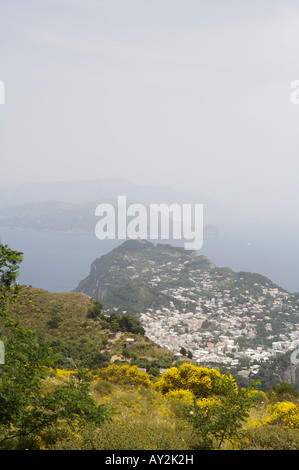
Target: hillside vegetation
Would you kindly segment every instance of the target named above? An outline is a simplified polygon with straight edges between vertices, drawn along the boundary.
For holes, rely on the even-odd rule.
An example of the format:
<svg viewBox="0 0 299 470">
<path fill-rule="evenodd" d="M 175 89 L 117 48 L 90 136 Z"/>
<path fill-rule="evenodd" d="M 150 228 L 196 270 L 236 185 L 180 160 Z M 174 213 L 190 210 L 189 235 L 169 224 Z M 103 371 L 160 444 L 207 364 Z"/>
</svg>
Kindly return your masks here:
<svg viewBox="0 0 299 470">
<path fill-rule="evenodd" d="M 103 313 L 101 303 L 83 294 L 77 293 L 54 293 L 22 285 L 17 299 L 10 307 L 10 313 L 16 316 L 19 322 L 27 328 L 35 330 L 41 343 L 46 344 L 59 354 L 59 365 L 69 369 L 80 367 L 87 367 L 91 369 L 106 366 L 115 361 L 128 362 L 145 368 L 156 367 L 166 368 L 172 364 L 173 354 L 169 351 L 159 346 L 144 335 L 144 330 L 137 319 L 128 315 L 122 315 L 112 314 L 108 316 Z M 126 349 L 126 338 L 134 339 L 134 349 Z"/>
</svg>

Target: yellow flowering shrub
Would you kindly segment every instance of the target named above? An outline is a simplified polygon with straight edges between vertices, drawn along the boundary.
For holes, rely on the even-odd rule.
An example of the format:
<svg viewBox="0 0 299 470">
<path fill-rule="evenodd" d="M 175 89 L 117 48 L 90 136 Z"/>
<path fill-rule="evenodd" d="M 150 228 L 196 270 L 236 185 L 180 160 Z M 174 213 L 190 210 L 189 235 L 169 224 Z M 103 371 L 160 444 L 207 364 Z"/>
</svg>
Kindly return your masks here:
<svg viewBox="0 0 299 470">
<path fill-rule="evenodd" d="M 265 403 L 269 401 L 269 400 L 266 393 L 262 391 L 254 389 L 253 389 L 248 392 L 249 397 L 255 398 L 256 401 L 260 403 Z"/>
<path fill-rule="evenodd" d="M 299 406 L 292 402 L 288 401 L 283 401 L 267 407 L 265 411 L 260 413 L 262 416 L 252 416 L 248 419 L 246 428 L 249 429 L 259 428 L 268 425 L 282 425 L 287 428 L 294 429 L 299 431 Z"/>
<path fill-rule="evenodd" d="M 221 378 L 221 375 L 219 371 L 215 369 L 210 369 L 206 367 L 201 367 L 188 363 L 184 363 L 178 368 L 172 367 L 165 372 L 157 382 L 156 385 L 163 394 L 166 394 L 174 390 L 189 390 L 197 397 L 207 397 L 216 391 L 214 385 L 215 379 Z"/>
<path fill-rule="evenodd" d="M 218 397 L 214 396 L 212 397 L 205 398 L 199 399 L 196 402 L 196 404 L 201 408 L 207 408 L 207 409 L 215 406 L 219 406 L 220 407 L 222 403 L 220 399 Z"/>
<path fill-rule="evenodd" d="M 176 401 L 178 401 L 185 404 L 189 404 L 191 405 L 193 403 L 194 395 L 190 390 L 185 390 L 182 389 L 178 390 L 172 390 L 165 394 L 166 397 Z"/>
<path fill-rule="evenodd" d="M 35 439 L 40 450 L 46 450 L 45 444 L 42 439 L 41 436 L 37 435 L 36 437 L 35 435 Z"/>
<path fill-rule="evenodd" d="M 52 369 L 52 371 L 54 375 L 57 379 L 63 379 L 61 380 L 68 379 L 73 376 L 77 374 L 77 371 L 61 369 Z"/>
<path fill-rule="evenodd" d="M 267 424 L 281 424 L 286 427 L 293 429 L 299 430 L 299 406 L 292 402 L 288 401 L 277 403 L 270 407 L 270 417 L 266 421 Z"/>
<path fill-rule="evenodd" d="M 152 385 L 150 378 L 148 374 L 140 370 L 136 365 L 132 366 L 128 365 L 119 366 L 119 365 L 112 364 L 107 367 L 98 370 L 98 374 L 99 378 L 109 381 L 113 383 L 137 385 L 148 387 Z"/>
</svg>

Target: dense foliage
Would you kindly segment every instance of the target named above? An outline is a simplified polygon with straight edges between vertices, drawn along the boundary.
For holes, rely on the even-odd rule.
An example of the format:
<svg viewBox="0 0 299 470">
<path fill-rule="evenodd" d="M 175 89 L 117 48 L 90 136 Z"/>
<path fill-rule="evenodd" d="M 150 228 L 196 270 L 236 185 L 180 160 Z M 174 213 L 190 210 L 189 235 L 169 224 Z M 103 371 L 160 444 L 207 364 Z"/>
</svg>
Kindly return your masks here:
<svg viewBox="0 0 299 470">
<path fill-rule="evenodd" d="M 93 306 L 88 310 L 87 318 L 92 318 L 101 322 L 101 327 L 104 329 L 110 329 L 117 333 L 118 331 L 125 332 L 131 332 L 131 333 L 144 335 L 145 331 L 137 318 L 127 314 L 119 315 L 121 314 L 112 313 L 109 315 L 103 313 L 103 307 L 102 303 L 97 300 L 93 300 Z"/>
<path fill-rule="evenodd" d="M 1 248 L 0 307 L 0 315 L 1 335 L 5 348 L 5 363 L 0 366 L 0 446 L 11 440 L 20 442 L 27 437 L 36 438 L 41 430 L 54 424 L 63 419 L 70 428 L 81 425 L 88 426 L 99 426 L 110 418 L 111 413 L 105 406 L 97 404 L 89 394 L 89 386 L 82 372 L 77 371 L 76 377 L 64 384 L 55 386 L 51 392 L 44 394 L 43 389 L 44 381 L 50 372 L 50 368 L 55 367 L 55 356 L 51 348 L 40 345 L 34 331 L 25 328 L 19 324 L 18 320 L 8 312 L 7 306 L 15 300 L 17 294 L 16 277 L 18 272 L 16 268 L 21 261 L 21 253 L 12 251 L 2 244 Z"/>
</svg>

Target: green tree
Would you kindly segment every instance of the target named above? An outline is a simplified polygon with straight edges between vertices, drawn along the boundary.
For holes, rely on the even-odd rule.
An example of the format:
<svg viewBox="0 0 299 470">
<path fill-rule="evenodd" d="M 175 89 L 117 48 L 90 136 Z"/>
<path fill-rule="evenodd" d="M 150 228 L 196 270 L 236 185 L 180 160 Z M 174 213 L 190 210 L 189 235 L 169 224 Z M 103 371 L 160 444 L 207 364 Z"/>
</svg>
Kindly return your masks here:
<svg viewBox="0 0 299 470">
<path fill-rule="evenodd" d="M 87 317 L 88 318 L 96 319 L 100 317 L 102 317 L 103 306 L 101 302 L 97 300 L 92 299 L 91 301 L 92 303 L 92 307 L 88 310 Z"/>
<path fill-rule="evenodd" d="M 181 354 L 184 356 L 188 355 L 187 354 L 187 352 L 185 348 L 183 347 L 181 347 L 180 351 L 180 355 Z"/>
<path fill-rule="evenodd" d="M 19 266 L 23 259 L 23 253 L 10 249 L 8 245 L 4 245 L 0 243 L 0 312 L 1 318 L 4 316 L 5 306 L 7 302 L 13 302 L 18 292 L 19 287 L 16 283 L 16 279 L 19 273 Z"/>
<path fill-rule="evenodd" d="M 234 445 L 240 440 L 243 422 L 248 418 L 249 412 L 253 405 L 257 396 L 254 389 L 255 383 L 248 387 L 238 390 L 234 381 L 229 375 L 223 375 L 220 377 L 215 376 L 213 380 L 214 386 L 217 390 L 217 397 L 213 400 L 206 400 L 198 401 L 195 399 L 192 407 L 190 407 L 190 420 L 192 424 L 195 436 L 197 437 L 196 449 L 220 449 L 225 441 L 228 441 Z"/>
<path fill-rule="evenodd" d="M 14 439 L 16 449 L 20 444 L 20 440 L 28 435 L 37 436 L 40 431 L 48 426 L 55 424 L 60 419 L 64 419 L 70 426 L 83 424 L 87 426 L 99 425 L 110 419 L 111 413 L 107 408 L 94 402 L 88 391 L 88 383 L 83 373 L 79 371 L 75 379 L 67 381 L 64 385 L 57 386 L 52 393 L 43 394 L 42 389 L 44 378 L 49 375 L 49 368 L 54 367 L 57 357 L 49 347 L 40 345 L 34 331 L 25 328 L 20 325 L 17 319 L 8 313 L 8 305 L 15 300 L 18 293 L 19 287 L 16 283 L 19 265 L 22 260 L 22 253 L 11 250 L 6 246 L 0 244 L 0 329 L 5 348 L 5 364 L 0 365 L 0 446 L 4 447 Z"/>
<path fill-rule="evenodd" d="M 138 319 L 132 316 L 126 314 L 124 315 L 120 315 L 119 318 L 119 326 L 121 331 L 126 332 L 131 332 L 131 333 L 144 335 L 145 334 L 145 330 L 144 329 L 141 325 Z"/>
</svg>

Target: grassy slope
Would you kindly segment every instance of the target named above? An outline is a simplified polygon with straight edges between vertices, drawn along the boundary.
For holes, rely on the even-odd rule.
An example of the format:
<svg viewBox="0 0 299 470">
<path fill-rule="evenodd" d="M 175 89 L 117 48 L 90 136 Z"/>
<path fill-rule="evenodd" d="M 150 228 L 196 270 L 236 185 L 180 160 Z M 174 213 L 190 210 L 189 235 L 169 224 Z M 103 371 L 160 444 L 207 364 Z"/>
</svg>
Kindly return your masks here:
<svg viewBox="0 0 299 470">
<path fill-rule="evenodd" d="M 173 357 L 171 353 L 143 336 L 123 333 L 114 333 L 110 330 L 102 328 L 101 321 L 86 317 L 92 304 L 89 296 L 79 293 L 52 293 L 39 289 L 23 286 L 18 299 L 11 309 L 17 317 L 23 326 L 35 330 L 42 341 L 48 343 L 57 351 L 62 351 L 63 355 L 74 360 L 76 364 L 82 357 L 97 353 L 101 354 L 108 352 L 112 359 L 125 360 L 129 363 L 133 358 L 122 356 L 123 346 L 127 336 L 135 338 L 135 345 L 132 357 L 140 357 L 151 360 L 164 358 L 168 360 Z"/>
</svg>

